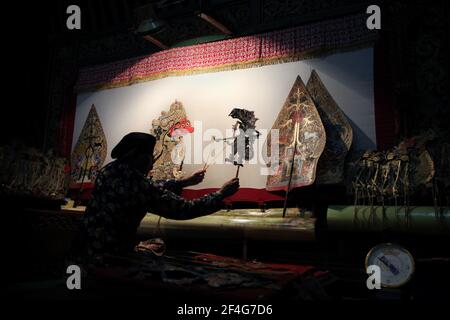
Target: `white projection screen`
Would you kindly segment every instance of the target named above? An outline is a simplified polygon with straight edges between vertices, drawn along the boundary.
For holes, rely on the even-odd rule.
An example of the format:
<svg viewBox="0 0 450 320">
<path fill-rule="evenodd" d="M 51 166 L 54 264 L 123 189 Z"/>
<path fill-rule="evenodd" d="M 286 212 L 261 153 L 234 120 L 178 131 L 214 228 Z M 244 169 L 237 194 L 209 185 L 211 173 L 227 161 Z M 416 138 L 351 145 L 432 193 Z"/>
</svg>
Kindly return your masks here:
<svg viewBox="0 0 450 320">
<path fill-rule="evenodd" d="M 298 74 L 306 84 L 313 69 L 317 72 L 328 90 L 350 121 L 353 128 L 353 149 L 376 149 L 374 103 L 373 64 L 373 48 L 367 48 L 302 61 L 229 71 L 207 73 L 188 76 L 169 77 L 118 88 L 78 93 L 72 146 L 75 146 L 92 104 L 95 105 L 107 139 L 108 153 L 105 164 L 111 161 L 110 152 L 123 136 L 131 131 L 149 132 L 152 120 L 160 116 L 161 111 L 168 111 L 170 105 L 176 100 L 182 102 L 188 117 L 195 127 L 190 159 L 186 158 L 183 171 L 189 172 L 202 167 L 201 161 L 195 165 L 194 148 L 202 148 L 210 143 L 212 137 L 201 137 L 209 129 L 214 129 L 225 135 L 225 130 L 229 129 L 236 122 L 227 115 L 235 107 L 253 110 L 257 118 L 257 129 L 270 130 Z M 220 187 L 224 181 L 234 177 L 236 169 L 232 164 L 214 164 L 209 167 L 204 181 L 192 189 L 212 188 Z M 246 164 L 240 171 L 241 187 L 256 188 L 265 188 L 266 176 L 261 174 L 262 163 Z M 265 140 L 265 134 L 260 139 Z"/>
</svg>

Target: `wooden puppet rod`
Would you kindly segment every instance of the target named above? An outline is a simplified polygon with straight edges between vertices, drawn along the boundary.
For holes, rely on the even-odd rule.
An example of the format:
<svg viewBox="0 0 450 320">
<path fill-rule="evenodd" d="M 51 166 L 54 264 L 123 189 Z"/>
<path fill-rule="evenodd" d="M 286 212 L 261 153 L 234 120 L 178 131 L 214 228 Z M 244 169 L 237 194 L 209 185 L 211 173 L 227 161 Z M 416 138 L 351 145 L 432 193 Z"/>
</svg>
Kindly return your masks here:
<svg viewBox="0 0 450 320">
<path fill-rule="evenodd" d="M 289 179 L 285 197 L 284 202 L 283 211 L 282 215 L 284 219 L 286 213 L 287 207 L 288 198 L 291 186 L 292 179 L 294 168 L 294 163 L 297 147 L 297 140 L 295 136 L 295 140 L 293 153 L 291 163 Z"/>
</svg>

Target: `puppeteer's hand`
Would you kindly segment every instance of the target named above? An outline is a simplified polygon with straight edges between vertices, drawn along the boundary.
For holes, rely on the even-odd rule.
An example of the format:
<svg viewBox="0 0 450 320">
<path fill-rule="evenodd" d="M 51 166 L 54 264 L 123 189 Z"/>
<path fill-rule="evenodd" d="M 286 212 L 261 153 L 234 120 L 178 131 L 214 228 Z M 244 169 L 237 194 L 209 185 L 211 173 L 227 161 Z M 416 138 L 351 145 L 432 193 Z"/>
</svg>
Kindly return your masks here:
<svg viewBox="0 0 450 320">
<path fill-rule="evenodd" d="M 239 185 L 239 178 L 233 178 L 225 183 L 221 188 L 219 191 L 223 196 L 223 197 L 227 197 L 232 195 L 236 193 L 238 190 L 240 186 Z"/>
<path fill-rule="evenodd" d="M 183 180 L 183 186 L 191 186 L 196 185 L 200 183 L 204 180 L 206 170 L 201 170 L 194 172 L 192 175 L 184 179 Z"/>
</svg>

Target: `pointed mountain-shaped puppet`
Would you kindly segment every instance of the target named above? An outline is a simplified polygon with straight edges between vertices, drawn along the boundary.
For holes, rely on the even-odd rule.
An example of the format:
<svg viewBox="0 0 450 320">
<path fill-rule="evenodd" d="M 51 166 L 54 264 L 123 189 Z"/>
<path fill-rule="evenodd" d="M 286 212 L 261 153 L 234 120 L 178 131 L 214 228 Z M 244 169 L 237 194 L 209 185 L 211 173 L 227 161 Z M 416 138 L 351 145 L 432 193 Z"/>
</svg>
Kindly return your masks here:
<svg viewBox="0 0 450 320">
<path fill-rule="evenodd" d="M 346 117 L 325 86 L 315 70 L 313 70 L 309 79 L 306 87 L 317 108 L 326 132 L 326 142 L 325 149 L 318 162 L 316 183 L 321 184 L 333 184 L 342 183 L 344 179 L 344 162 L 351 145 L 353 137 L 352 127 Z"/>
<path fill-rule="evenodd" d="M 94 181 L 98 171 L 102 167 L 107 155 L 107 144 L 105 135 L 98 115 L 94 105 L 92 105 L 84 125 L 72 154 L 71 165 L 71 177 L 72 183 L 82 183 Z"/>
<path fill-rule="evenodd" d="M 293 188 L 310 185 L 315 182 L 317 163 L 325 147 L 326 135 L 321 119 L 315 105 L 306 88 L 300 76 L 298 76 L 285 102 L 280 111 L 272 129 L 279 130 L 278 157 L 278 166 L 273 166 L 275 169 L 272 175 L 268 175 L 266 187 L 268 191 L 287 190 L 289 182 L 291 169 L 292 160 L 294 160 L 292 179 L 290 187 Z M 268 155 L 271 155 L 273 147 L 271 140 L 271 134 L 269 133 L 267 140 Z M 296 150 L 294 157 L 294 149 Z"/>
</svg>

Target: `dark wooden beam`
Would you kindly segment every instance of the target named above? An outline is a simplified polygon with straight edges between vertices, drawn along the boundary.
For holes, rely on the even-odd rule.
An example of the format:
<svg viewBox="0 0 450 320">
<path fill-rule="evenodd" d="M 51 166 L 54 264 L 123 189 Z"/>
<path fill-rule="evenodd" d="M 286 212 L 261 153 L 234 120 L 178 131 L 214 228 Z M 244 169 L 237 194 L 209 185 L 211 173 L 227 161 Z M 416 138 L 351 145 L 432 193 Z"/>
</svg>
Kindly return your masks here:
<svg viewBox="0 0 450 320">
<path fill-rule="evenodd" d="M 229 35 L 233 34 L 232 33 L 228 28 L 218 21 L 209 15 L 205 13 L 199 13 L 198 16 L 199 17 L 213 26 L 224 34 Z"/>
<path fill-rule="evenodd" d="M 162 42 L 150 35 L 146 35 L 142 37 L 144 38 L 144 39 L 152 43 L 162 49 L 165 50 L 169 48 L 168 46 L 162 43 Z"/>
</svg>

